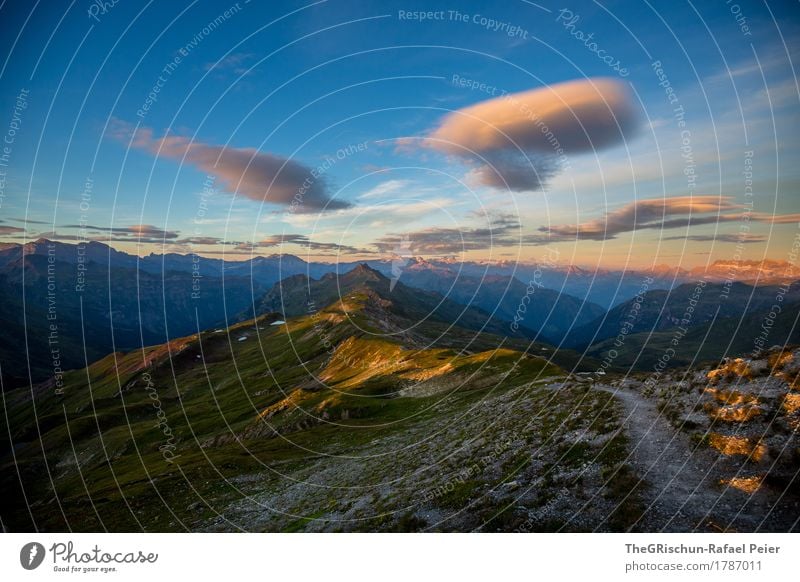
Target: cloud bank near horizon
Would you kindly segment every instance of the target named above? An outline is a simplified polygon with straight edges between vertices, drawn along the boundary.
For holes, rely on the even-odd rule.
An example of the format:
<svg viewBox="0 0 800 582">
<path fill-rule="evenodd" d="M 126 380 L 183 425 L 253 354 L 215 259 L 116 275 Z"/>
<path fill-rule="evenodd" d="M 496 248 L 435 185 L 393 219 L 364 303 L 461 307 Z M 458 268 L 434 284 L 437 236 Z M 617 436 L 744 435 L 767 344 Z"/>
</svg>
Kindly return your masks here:
<svg viewBox="0 0 800 582">
<path fill-rule="evenodd" d="M 621 234 L 638 230 L 647 229 L 663 230 L 741 221 L 777 224 L 787 224 L 800 222 L 800 213 L 782 215 L 748 211 L 730 196 L 705 195 L 701 196 L 683 196 L 668 198 L 643 199 L 626 204 L 618 209 L 606 212 L 605 216 L 576 224 L 546 226 L 538 228 L 549 242 L 567 241 L 580 239 L 601 241 L 612 240 Z M 720 242 L 731 242 L 736 235 L 723 235 L 715 235 Z M 742 236 L 748 242 L 755 242 L 750 236 Z"/>
<path fill-rule="evenodd" d="M 404 244 L 414 253 L 433 255 L 456 255 L 465 251 L 486 250 L 501 247 L 538 246 L 552 244 L 585 241 L 606 241 L 616 239 L 619 235 L 639 230 L 669 230 L 707 225 L 722 225 L 728 223 L 800 224 L 800 213 L 784 214 L 773 214 L 749 211 L 730 196 L 705 195 L 637 200 L 606 212 L 604 216 L 573 224 L 563 224 L 538 227 L 538 232 L 524 232 L 517 216 L 502 214 L 486 217 L 488 224 L 484 227 L 440 228 L 428 228 L 406 233 L 385 235 L 371 243 L 381 253 L 393 253 Z M 769 239 L 763 235 L 742 231 L 734 233 L 692 234 L 662 237 L 663 241 L 676 240 L 744 244 L 763 243 Z"/>
</svg>

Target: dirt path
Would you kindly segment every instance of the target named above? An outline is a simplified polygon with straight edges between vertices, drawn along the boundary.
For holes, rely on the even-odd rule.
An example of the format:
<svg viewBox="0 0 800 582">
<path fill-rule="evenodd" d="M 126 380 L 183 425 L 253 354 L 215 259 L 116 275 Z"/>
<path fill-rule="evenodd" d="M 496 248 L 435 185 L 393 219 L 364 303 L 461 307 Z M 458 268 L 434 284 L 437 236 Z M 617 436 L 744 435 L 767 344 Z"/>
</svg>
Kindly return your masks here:
<svg viewBox="0 0 800 582">
<path fill-rule="evenodd" d="M 687 436 L 674 428 L 658 411 L 654 402 L 634 392 L 607 385 L 597 384 L 596 388 L 613 394 L 624 406 L 623 426 L 631 442 L 630 463 L 648 485 L 642 494 L 646 510 L 636 528 L 648 531 L 718 531 L 728 529 L 734 521 L 739 528 L 752 530 L 758 528 L 760 519 L 756 517 L 761 510 L 758 506 L 740 492 L 719 485 L 720 476 L 732 469 L 724 459 L 705 448 L 695 449 Z M 743 500 L 751 511 L 741 512 Z"/>
</svg>

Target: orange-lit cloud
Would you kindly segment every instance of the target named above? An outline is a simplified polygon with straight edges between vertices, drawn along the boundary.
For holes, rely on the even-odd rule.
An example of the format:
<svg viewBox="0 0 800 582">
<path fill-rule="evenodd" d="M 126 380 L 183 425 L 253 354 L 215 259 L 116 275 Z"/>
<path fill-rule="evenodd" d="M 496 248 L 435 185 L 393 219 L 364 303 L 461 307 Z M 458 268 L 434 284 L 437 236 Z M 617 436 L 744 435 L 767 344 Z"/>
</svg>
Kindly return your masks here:
<svg viewBox="0 0 800 582">
<path fill-rule="evenodd" d="M 539 228 L 550 236 L 552 242 L 571 239 L 610 240 L 623 233 L 641 229 L 670 229 L 737 221 L 760 222 L 778 224 L 791 223 L 800 221 L 800 214 L 773 215 L 766 213 L 745 213 L 745 209 L 734 202 L 732 197 L 724 196 L 704 195 L 706 196 L 687 196 L 639 200 L 607 213 L 604 217 L 590 220 L 579 224 L 557 225 Z"/>
<path fill-rule="evenodd" d="M 564 164 L 567 156 L 589 152 L 619 144 L 635 132 L 640 122 L 640 116 L 625 84 L 616 80 L 600 78 L 572 81 L 491 99 L 452 113 L 423 141 L 424 146 L 471 160 L 483 158 L 469 176 L 475 183 L 518 191 L 540 189 Z"/>
</svg>

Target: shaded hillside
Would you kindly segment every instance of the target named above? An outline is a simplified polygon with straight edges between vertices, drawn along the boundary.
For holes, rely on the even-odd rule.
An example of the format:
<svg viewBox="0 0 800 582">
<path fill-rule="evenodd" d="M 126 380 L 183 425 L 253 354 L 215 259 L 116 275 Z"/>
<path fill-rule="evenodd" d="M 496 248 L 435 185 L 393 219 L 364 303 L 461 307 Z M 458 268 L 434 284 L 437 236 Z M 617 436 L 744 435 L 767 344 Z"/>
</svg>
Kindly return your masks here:
<svg viewBox="0 0 800 582">
<path fill-rule="evenodd" d="M 548 288 L 523 284 L 518 278 L 506 276 L 491 276 L 479 277 L 459 275 L 451 276 L 432 270 L 411 270 L 403 273 L 400 280 L 413 287 L 435 291 L 463 305 L 472 305 L 507 321 L 517 321 L 518 325 L 538 332 L 540 340 L 558 343 L 571 328 L 579 327 L 601 316 L 606 311 L 598 305 Z"/>
<path fill-rule="evenodd" d="M 715 319 L 740 318 L 748 313 L 754 313 L 767 309 L 777 301 L 776 296 L 782 295 L 782 302 L 789 303 L 800 300 L 800 282 L 790 285 L 787 292 L 782 294 L 779 286 L 752 286 L 742 283 L 734 283 L 728 286 L 716 283 L 687 283 L 670 291 L 660 290 L 649 290 L 642 295 L 617 306 L 601 317 L 575 330 L 566 337 L 563 345 L 580 349 L 618 336 L 625 327 L 628 334 L 659 332 L 679 327 L 693 327 L 708 323 Z"/>
<path fill-rule="evenodd" d="M 800 344 L 800 302 L 781 306 L 781 311 L 772 318 L 771 308 L 739 317 L 719 317 L 715 321 L 690 327 L 685 334 L 671 330 L 655 332 L 644 332 L 628 335 L 620 346 L 613 338 L 596 343 L 586 350 L 586 355 L 601 360 L 605 359 L 610 351 L 614 350 L 613 366 L 620 369 L 635 368 L 640 370 L 654 368 L 662 358 L 668 368 L 719 361 L 723 357 L 748 355 L 759 350 L 775 346 Z"/>
<path fill-rule="evenodd" d="M 0 319 L 5 327 L 0 339 L 0 358 L 4 388 L 29 383 L 28 366 L 33 381 L 41 381 L 58 371 L 82 367 L 116 349 L 129 349 L 158 343 L 225 322 L 231 315 L 240 311 L 251 302 L 251 284 L 249 279 L 226 278 L 224 296 L 222 279 L 202 276 L 197 279 L 189 273 L 171 271 L 156 274 L 120 266 L 109 269 L 106 264 L 94 262 L 84 263 L 85 271 L 79 271 L 77 265 L 58 260 L 52 262 L 43 254 L 33 254 L 7 263 L 0 271 L 0 287 L 3 297 L 0 307 Z"/>
</svg>

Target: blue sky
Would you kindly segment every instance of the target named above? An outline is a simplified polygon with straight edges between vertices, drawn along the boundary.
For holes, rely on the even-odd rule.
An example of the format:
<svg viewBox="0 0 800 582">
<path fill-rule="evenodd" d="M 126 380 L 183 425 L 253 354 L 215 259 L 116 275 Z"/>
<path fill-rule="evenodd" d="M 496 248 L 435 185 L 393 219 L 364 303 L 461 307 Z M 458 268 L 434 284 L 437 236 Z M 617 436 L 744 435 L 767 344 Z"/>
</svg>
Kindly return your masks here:
<svg viewBox="0 0 800 582">
<path fill-rule="evenodd" d="M 562 262 L 593 265 L 703 264 L 712 260 L 786 258 L 798 229 L 798 88 L 793 68 L 800 22 L 796 3 L 719 2 L 661 5 L 643 2 L 572 3 L 488 2 L 214 2 L 139 4 L 122 0 L 103 11 L 89 2 L 35 4 L 6 1 L 0 10 L 4 62 L 0 71 L 0 132 L 15 125 L 2 191 L 0 234 L 13 243 L 43 235 L 70 240 L 82 234 L 133 252 L 195 252 L 238 259 L 285 251 L 322 260 L 347 260 L 389 254 L 404 244 L 419 255 L 534 261 L 556 247 Z M 567 147 L 561 163 L 535 143 L 521 148 L 529 166 L 515 184 L 518 151 L 481 142 L 479 129 L 465 127 L 465 110 L 504 93 L 524 95 L 543 112 L 556 87 L 568 82 L 591 94 L 604 79 L 625 91 L 624 103 L 636 116 L 619 136 L 592 133 L 592 147 Z M 440 147 L 431 137 L 447 134 L 472 153 Z M 488 106 L 500 119 L 527 98 Z M 568 144 L 570 130 L 545 114 L 558 138 Z M 312 177 L 294 208 L 291 201 L 307 175 Z M 593 108 L 578 116 L 583 127 L 596 112 Z M 513 126 L 524 141 L 531 128 Z M 681 127 L 674 108 L 684 109 Z M 433 13 L 421 21 L 415 11 Z"/>
</svg>

